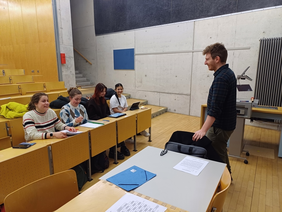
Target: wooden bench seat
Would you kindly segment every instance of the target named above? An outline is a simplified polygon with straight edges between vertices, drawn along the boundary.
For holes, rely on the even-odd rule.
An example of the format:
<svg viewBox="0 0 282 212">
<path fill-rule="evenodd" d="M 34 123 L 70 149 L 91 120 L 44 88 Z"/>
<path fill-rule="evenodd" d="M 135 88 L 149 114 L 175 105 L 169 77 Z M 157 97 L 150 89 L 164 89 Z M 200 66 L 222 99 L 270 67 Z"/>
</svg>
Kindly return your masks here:
<svg viewBox="0 0 282 212">
<path fill-rule="evenodd" d="M 18 75 L 25 75 L 25 70 L 23 69 L 2 69 L 2 74 L 3 76 Z"/>
<path fill-rule="evenodd" d="M 31 75 L 14 75 L 10 76 L 10 82 L 13 84 L 27 83 L 31 83 L 35 82 L 33 80 L 33 76 Z"/>
<path fill-rule="evenodd" d="M 31 94 L 31 93 L 33 94 L 39 92 L 44 92 L 46 91 L 45 86 L 45 84 L 41 82 L 37 82 L 39 83 L 34 83 L 20 84 L 21 94 L 23 95 L 27 94 Z"/>
<path fill-rule="evenodd" d="M 14 84 L 11 84 L 7 85 L 0 85 L 0 98 L 9 97 L 19 95 L 21 95 L 20 88 L 19 90 L 19 85 Z"/>
<path fill-rule="evenodd" d="M 0 76 L 0 85 L 7 84 L 11 84 L 9 76 Z"/>
<path fill-rule="evenodd" d="M 45 82 L 46 90 L 47 92 L 56 91 L 66 91 L 66 89 L 63 81 L 60 81 L 56 82 Z"/>
</svg>

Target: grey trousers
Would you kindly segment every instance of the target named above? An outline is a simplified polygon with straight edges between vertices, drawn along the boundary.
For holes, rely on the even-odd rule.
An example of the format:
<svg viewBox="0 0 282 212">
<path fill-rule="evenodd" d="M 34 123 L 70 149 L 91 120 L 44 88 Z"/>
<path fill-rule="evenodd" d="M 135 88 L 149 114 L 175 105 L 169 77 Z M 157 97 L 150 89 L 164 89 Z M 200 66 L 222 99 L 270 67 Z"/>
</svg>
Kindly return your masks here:
<svg viewBox="0 0 282 212">
<path fill-rule="evenodd" d="M 221 158 L 227 165 L 227 167 L 231 175 L 231 168 L 227 152 L 227 143 L 233 131 L 226 131 L 219 128 L 213 127 L 211 127 L 208 131 L 206 135 L 212 142 L 212 145 L 217 152 Z"/>
</svg>

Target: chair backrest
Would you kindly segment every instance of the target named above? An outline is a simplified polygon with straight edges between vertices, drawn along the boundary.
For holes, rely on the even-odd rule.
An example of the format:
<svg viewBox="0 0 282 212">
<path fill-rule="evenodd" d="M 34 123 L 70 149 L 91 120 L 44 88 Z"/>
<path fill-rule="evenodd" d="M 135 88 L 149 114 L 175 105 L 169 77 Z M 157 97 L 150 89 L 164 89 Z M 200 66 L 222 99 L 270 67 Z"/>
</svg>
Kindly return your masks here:
<svg viewBox="0 0 282 212">
<path fill-rule="evenodd" d="M 8 97 L 17 95 L 21 95 L 21 93 L 19 89 L 19 85 L 12 84 L 9 84 L 5 85 L 0 85 L 0 98 Z"/>
<path fill-rule="evenodd" d="M 208 210 L 209 212 L 214 211 L 221 212 L 223 208 L 224 202 L 229 188 L 231 183 L 231 176 L 227 168 L 226 167 L 222 175 L 219 186 L 219 190 L 214 196 L 211 202 L 211 205 L 209 210 Z"/>
<path fill-rule="evenodd" d="M 23 69 L 3 69 L 2 71 L 2 75 L 4 76 L 17 75 L 25 75 L 25 70 Z"/>
<path fill-rule="evenodd" d="M 10 79 L 10 77 L 8 76 L 0 76 L 0 84 L 11 84 Z"/>
<path fill-rule="evenodd" d="M 15 76 L 10 76 L 10 79 L 11 83 L 15 84 L 19 83 L 17 84 L 22 83 L 31 83 L 35 82 L 33 80 L 33 76 L 31 75 L 13 75 Z"/>
<path fill-rule="evenodd" d="M 57 209 L 72 199 L 79 194 L 78 189 L 76 174 L 74 170 L 67 170 L 59 173 L 48 176 L 33 182 L 22 187 L 6 196 L 4 203 L 6 212 L 39 212 L 48 212 L 53 211 Z"/>
<path fill-rule="evenodd" d="M 64 81 L 58 81 L 56 82 L 45 82 L 46 90 L 50 92 L 51 91 L 66 91 L 65 84 L 64 86 Z"/>
<path fill-rule="evenodd" d="M 39 92 L 46 92 L 45 85 L 46 84 L 38 82 L 36 83 L 31 83 L 21 84 L 19 85 L 21 89 L 21 93 L 22 95 L 29 94 L 33 94 Z"/>
<path fill-rule="evenodd" d="M 25 142 L 25 133 L 23 127 L 23 119 L 21 118 L 16 118 L 14 119 L 10 119 L 8 124 L 10 128 L 9 130 L 12 137 L 12 146 L 17 146 L 19 143 L 24 142 Z"/>
</svg>

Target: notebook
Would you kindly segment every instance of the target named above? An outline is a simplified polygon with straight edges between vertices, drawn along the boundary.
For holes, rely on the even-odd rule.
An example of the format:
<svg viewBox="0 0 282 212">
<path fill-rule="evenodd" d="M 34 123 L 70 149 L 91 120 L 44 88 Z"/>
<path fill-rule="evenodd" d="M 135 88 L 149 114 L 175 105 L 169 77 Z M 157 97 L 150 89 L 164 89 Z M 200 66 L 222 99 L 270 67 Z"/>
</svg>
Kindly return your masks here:
<svg viewBox="0 0 282 212">
<path fill-rule="evenodd" d="M 139 109 L 139 106 L 140 102 L 136 102 L 134 103 L 133 103 L 129 110 L 134 110 Z"/>
<path fill-rule="evenodd" d="M 126 115 L 125 113 L 116 113 L 109 115 L 109 117 L 116 118 Z"/>
</svg>

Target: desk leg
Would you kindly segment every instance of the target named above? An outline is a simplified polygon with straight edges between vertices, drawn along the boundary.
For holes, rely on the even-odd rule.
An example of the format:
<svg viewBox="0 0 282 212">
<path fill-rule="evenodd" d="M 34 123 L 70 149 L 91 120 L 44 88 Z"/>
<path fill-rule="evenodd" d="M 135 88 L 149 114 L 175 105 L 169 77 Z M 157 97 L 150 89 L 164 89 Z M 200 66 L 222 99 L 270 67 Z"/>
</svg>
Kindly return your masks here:
<svg viewBox="0 0 282 212">
<path fill-rule="evenodd" d="M 134 135 L 133 139 L 134 137 L 134 147 L 133 151 L 137 151 L 136 146 L 136 135 Z"/>
<path fill-rule="evenodd" d="M 88 168 L 87 166 L 88 170 L 88 181 L 92 181 L 92 179 L 91 172 L 92 174 L 91 165 L 91 161 L 92 153 L 91 155 L 92 150 L 91 141 L 91 137 L 90 132 L 88 132 L 89 144 L 89 157 L 87 165 L 88 163 Z"/>
<path fill-rule="evenodd" d="M 280 139 L 278 151 L 278 157 L 282 157 L 282 130 L 281 128 Z"/>
<path fill-rule="evenodd" d="M 116 143 L 115 148 L 114 152 L 115 150 L 114 155 L 114 164 L 118 164 L 117 159 L 117 151 L 118 137 L 118 126 L 116 123 Z"/>
<path fill-rule="evenodd" d="M 233 132 L 229 140 L 229 157 L 235 157 L 233 158 L 243 159 L 245 164 L 249 163 L 248 162 L 246 158 L 241 157 L 241 154 L 243 150 L 244 146 L 244 142 L 243 138 L 244 132 L 245 122 L 245 118 L 239 117 L 237 117 L 236 129 Z"/>
<path fill-rule="evenodd" d="M 150 134 L 148 142 L 149 142 L 153 141 L 151 139 L 151 127 L 149 127 L 149 134 Z"/>
<path fill-rule="evenodd" d="M 114 164 L 118 164 L 117 157 L 117 145 L 115 145 L 115 149 L 114 160 Z"/>
<path fill-rule="evenodd" d="M 53 160 L 52 155 L 52 147 L 50 146 L 48 146 L 48 153 L 49 161 L 50 175 L 54 174 Z"/>
</svg>

